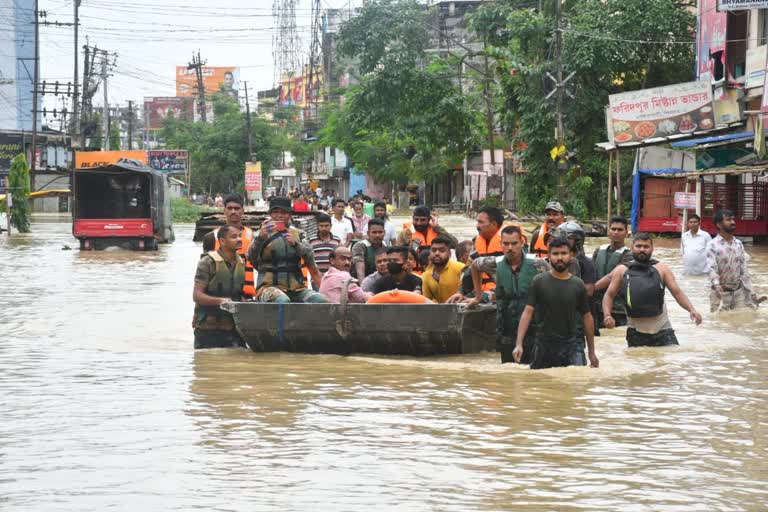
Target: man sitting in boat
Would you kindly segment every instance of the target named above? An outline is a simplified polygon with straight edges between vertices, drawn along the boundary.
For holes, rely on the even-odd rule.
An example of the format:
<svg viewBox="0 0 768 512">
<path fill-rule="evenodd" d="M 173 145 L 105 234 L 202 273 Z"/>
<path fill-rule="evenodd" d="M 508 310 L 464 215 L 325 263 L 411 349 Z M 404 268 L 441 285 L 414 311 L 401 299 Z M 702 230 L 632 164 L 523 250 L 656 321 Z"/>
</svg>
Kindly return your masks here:
<svg viewBox="0 0 768 512">
<path fill-rule="evenodd" d="M 374 294 L 396 289 L 422 294 L 422 279 L 410 272 L 407 266 L 408 255 L 409 251 L 407 247 L 399 246 L 387 249 L 388 263 L 387 262 L 388 275 L 381 278 L 375 282 L 372 290 Z"/>
<path fill-rule="evenodd" d="M 387 247 L 383 247 L 376 249 L 375 258 L 376 271 L 365 277 L 361 285 L 362 290 L 371 293 L 375 284 L 380 278 L 388 274 L 388 268 L 387 270 L 388 262 Z"/>
<path fill-rule="evenodd" d="M 373 295 L 362 290 L 358 284 L 357 280 L 350 275 L 352 256 L 350 249 L 344 246 L 340 246 L 333 249 L 330 256 L 330 266 L 328 270 L 324 275 L 322 279 L 319 291 L 323 295 L 332 303 L 340 303 L 346 287 L 347 290 L 347 302 L 352 303 L 365 303 Z"/>
<path fill-rule="evenodd" d="M 458 242 L 455 237 L 449 234 L 443 227 L 438 225 L 437 216 L 431 213 L 430 209 L 425 206 L 417 206 L 414 210 L 412 216 L 412 221 L 403 224 L 403 231 L 410 232 L 411 242 L 411 246 L 419 252 L 428 251 L 434 239 L 438 236 L 445 236 L 451 240 L 451 248 L 455 248 Z M 406 238 L 406 235 L 399 238 Z"/>
<path fill-rule="evenodd" d="M 423 293 L 426 298 L 438 303 L 446 303 L 448 299 L 456 293 L 460 286 L 461 277 L 464 265 L 458 261 L 451 259 L 450 239 L 440 236 L 433 240 L 429 255 L 429 264 L 422 275 Z"/>
<path fill-rule="evenodd" d="M 245 279 L 245 267 L 243 259 L 238 255 L 238 247 L 241 242 L 241 231 L 233 225 L 224 225 L 217 230 L 218 249 L 207 253 L 198 262 L 193 293 L 193 299 L 195 306 L 193 322 L 194 332 L 194 348 L 197 349 L 245 346 L 236 330 L 232 316 L 218 307 L 225 302 L 242 300 L 242 289 Z"/>
<path fill-rule="evenodd" d="M 307 240 L 305 232 L 290 225 L 291 201 L 286 197 L 275 197 L 270 200 L 270 220 L 263 223 L 248 252 L 248 257 L 258 272 L 256 287 L 256 302 L 284 302 L 327 303 L 328 299 L 321 294 L 307 287 L 302 271 L 302 265 L 306 266 L 314 282 L 319 286 L 321 279 L 321 275 L 315 263 L 313 251 Z"/>
<path fill-rule="evenodd" d="M 376 270 L 375 259 L 375 254 L 378 249 L 384 246 L 384 237 L 385 233 L 384 222 L 379 219 L 372 219 L 367 222 L 367 235 L 366 239 L 359 242 L 354 245 L 351 250 L 353 267 L 351 273 L 356 279 L 361 280 L 366 276 L 371 274 Z"/>
</svg>

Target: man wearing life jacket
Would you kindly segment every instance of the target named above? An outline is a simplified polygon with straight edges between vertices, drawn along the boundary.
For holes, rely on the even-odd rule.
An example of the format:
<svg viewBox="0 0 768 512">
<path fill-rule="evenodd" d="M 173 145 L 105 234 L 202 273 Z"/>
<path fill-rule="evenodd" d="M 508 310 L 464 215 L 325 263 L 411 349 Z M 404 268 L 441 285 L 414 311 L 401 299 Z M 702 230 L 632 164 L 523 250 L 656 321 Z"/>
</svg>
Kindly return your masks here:
<svg viewBox="0 0 768 512">
<path fill-rule="evenodd" d="M 501 355 L 501 363 L 514 362 L 513 355 L 519 322 L 527 301 L 529 288 L 534 277 L 540 273 L 548 271 L 549 267 L 545 260 L 524 254 L 523 234 L 519 226 L 507 226 L 501 229 L 501 242 L 502 256 L 482 256 L 474 260 L 470 266 L 474 290 L 474 297 L 466 303 L 469 308 L 481 303 L 483 275 L 495 275 L 495 283 L 497 322 L 497 349 Z M 519 363 L 530 364 L 533 360 L 535 341 L 535 326 L 531 325 L 527 330 L 523 340 L 523 355 Z"/>
<path fill-rule="evenodd" d="M 328 301 L 323 295 L 307 287 L 306 279 L 302 273 L 302 265 L 306 267 L 312 279 L 320 287 L 321 275 L 315 263 L 313 250 L 307 242 L 304 231 L 289 225 L 291 208 L 290 198 L 284 197 L 275 197 L 270 200 L 270 220 L 264 222 L 249 250 L 248 257 L 258 272 L 256 287 L 256 300 L 260 302 L 276 302 L 280 303 L 297 302 L 324 303 Z"/>
<path fill-rule="evenodd" d="M 613 300 L 618 293 L 623 296 L 628 320 L 626 338 L 629 347 L 646 346 L 660 346 L 679 345 L 668 316 L 664 298 L 667 287 L 679 305 L 689 313 L 691 318 L 697 325 L 701 323 L 702 318 L 677 283 L 674 275 L 667 265 L 652 258 L 653 248 L 653 241 L 648 233 L 637 233 L 633 239 L 632 248 L 633 261 L 626 265 L 620 264 L 611 275 L 611 281 L 602 302 L 605 327 L 611 329 L 617 326 L 612 316 Z"/>
<path fill-rule="evenodd" d="M 611 281 L 611 273 L 619 264 L 626 265 L 632 260 L 632 253 L 625 245 L 625 240 L 628 233 L 628 222 L 623 216 L 615 216 L 610 219 L 608 233 L 610 244 L 603 245 L 594 251 L 592 258 L 595 267 L 597 280 L 595 287 L 594 300 L 598 306 L 598 316 L 596 325 L 598 329 L 604 326 L 602 310 L 602 302 L 605 292 Z M 612 316 L 616 325 L 621 326 L 628 325 L 621 295 L 615 301 L 612 310 Z"/>
<path fill-rule="evenodd" d="M 563 206 L 557 201 L 551 201 L 546 204 L 544 211 L 545 215 L 545 220 L 539 229 L 538 227 L 532 234 L 530 250 L 536 257 L 543 258 L 547 258 L 548 250 L 546 236 L 547 232 L 551 229 L 558 226 L 566 221 Z"/>
<path fill-rule="evenodd" d="M 433 240 L 438 236 L 444 236 L 449 238 L 452 242 L 452 248 L 455 248 L 457 244 L 456 238 L 449 234 L 445 229 L 438 225 L 437 216 L 433 215 L 428 207 L 424 206 L 417 206 L 414 210 L 412 216 L 412 221 L 403 224 L 403 231 L 409 231 L 411 240 L 411 246 L 415 248 L 420 253 L 425 250 L 428 250 Z"/>
<path fill-rule="evenodd" d="M 568 272 L 572 253 L 566 238 L 559 236 L 550 237 L 548 248 L 550 271 L 536 275 L 531 282 L 526 306 L 520 318 L 513 357 L 517 362 L 521 361 L 525 354 L 525 337 L 535 314 L 542 320 L 537 326 L 535 348 L 530 368 L 535 369 L 570 366 L 584 366 L 588 363 L 584 353 L 585 337 L 589 362 L 592 367 L 599 367 L 599 361 L 595 353 L 593 323 L 585 286 L 582 280 Z"/>
<path fill-rule="evenodd" d="M 363 279 L 376 271 L 376 251 L 384 246 L 384 239 L 385 233 L 384 222 L 379 219 L 370 219 L 367 224 L 367 234 L 366 239 L 356 243 L 352 248 L 351 252 L 352 256 L 352 267 L 351 276 L 362 282 Z"/>
<path fill-rule="evenodd" d="M 242 220 L 244 212 L 244 202 L 241 196 L 237 194 L 229 194 L 224 199 L 224 212 L 226 220 L 226 224 L 234 227 L 240 230 L 241 238 L 241 244 L 238 248 L 238 253 L 245 261 L 245 279 L 242 292 L 245 300 L 250 300 L 255 296 L 254 275 L 254 270 L 252 264 L 245 259 L 249 248 L 254 238 L 253 230 L 242 224 Z M 220 246 L 217 235 L 217 229 L 204 236 L 203 240 L 203 248 L 205 254 L 212 250 L 218 250 Z"/>
<path fill-rule="evenodd" d="M 491 256 L 495 257 L 502 256 L 504 253 L 501 242 L 501 236 L 502 228 L 506 225 L 514 225 L 512 222 L 505 223 L 503 214 L 500 209 L 492 206 L 485 206 L 478 210 L 476 221 L 476 227 L 478 234 L 473 241 L 473 250 L 470 256 L 473 260 L 479 257 Z M 493 290 L 495 286 L 493 279 L 489 274 L 483 275 L 483 291 Z M 524 245 L 528 242 L 523 235 L 523 243 Z"/>
<path fill-rule="evenodd" d="M 220 305 L 226 302 L 242 300 L 242 289 L 245 278 L 245 269 L 244 262 L 238 252 L 241 241 L 240 231 L 235 226 L 225 225 L 217 230 L 218 249 L 210 251 L 202 257 L 198 263 L 193 292 L 193 299 L 195 306 L 193 322 L 194 332 L 194 349 L 245 346 L 236 330 L 232 315 L 220 309 Z"/>
</svg>

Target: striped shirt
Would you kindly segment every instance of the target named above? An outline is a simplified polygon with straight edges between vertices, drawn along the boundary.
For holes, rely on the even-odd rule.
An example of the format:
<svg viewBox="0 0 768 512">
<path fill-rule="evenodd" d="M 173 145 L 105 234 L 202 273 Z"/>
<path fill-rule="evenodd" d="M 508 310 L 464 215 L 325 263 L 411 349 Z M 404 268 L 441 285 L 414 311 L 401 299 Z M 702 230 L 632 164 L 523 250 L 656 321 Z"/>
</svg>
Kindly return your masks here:
<svg viewBox="0 0 768 512">
<path fill-rule="evenodd" d="M 331 235 L 330 239 L 325 240 L 318 237 L 309 241 L 312 248 L 316 265 L 321 273 L 325 273 L 328 269 L 330 265 L 329 260 L 330 254 L 337 246 L 341 245 L 341 241 L 336 235 Z"/>
</svg>

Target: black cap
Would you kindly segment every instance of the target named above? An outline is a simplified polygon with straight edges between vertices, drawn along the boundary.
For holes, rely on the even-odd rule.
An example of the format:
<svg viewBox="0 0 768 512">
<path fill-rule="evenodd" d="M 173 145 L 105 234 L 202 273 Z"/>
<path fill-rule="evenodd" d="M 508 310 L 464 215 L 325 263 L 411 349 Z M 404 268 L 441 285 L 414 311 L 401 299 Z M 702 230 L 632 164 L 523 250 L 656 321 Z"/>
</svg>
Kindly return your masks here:
<svg viewBox="0 0 768 512">
<path fill-rule="evenodd" d="M 292 212 L 292 207 L 291 200 L 287 197 L 282 196 L 272 197 L 269 203 L 269 209 L 270 213 L 273 209 L 279 208 L 284 210 L 288 212 Z"/>
</svg>

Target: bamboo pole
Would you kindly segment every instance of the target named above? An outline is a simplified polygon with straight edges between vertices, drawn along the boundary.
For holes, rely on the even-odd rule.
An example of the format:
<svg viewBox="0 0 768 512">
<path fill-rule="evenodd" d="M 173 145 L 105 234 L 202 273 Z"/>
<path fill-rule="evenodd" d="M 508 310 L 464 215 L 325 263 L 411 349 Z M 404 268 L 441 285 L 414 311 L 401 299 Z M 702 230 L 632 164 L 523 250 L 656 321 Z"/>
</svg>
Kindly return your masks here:
<svg viewBox="0 0 768 512">
<path fill-rule="evenodd" d="M 616 159 L 616 186 L 617 190 L 616 197 L 616 207 L 617 215 L 621 215 L 622 210 L 621 187 L 620 162 L 620 153 L 617 152 Z"/>
<path fill-rule="evenodd" d="M 612 216 L 612 196 L 613 192 L 612 187 L 613 161 L 614 155 L 614 150 L 609 153 L 609 169 L 608 178 L 607 217 L 607 225 L 609 224 Z"/>
</svg>

